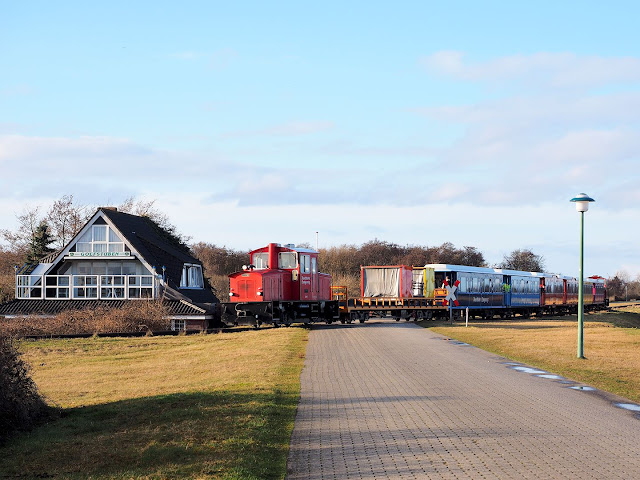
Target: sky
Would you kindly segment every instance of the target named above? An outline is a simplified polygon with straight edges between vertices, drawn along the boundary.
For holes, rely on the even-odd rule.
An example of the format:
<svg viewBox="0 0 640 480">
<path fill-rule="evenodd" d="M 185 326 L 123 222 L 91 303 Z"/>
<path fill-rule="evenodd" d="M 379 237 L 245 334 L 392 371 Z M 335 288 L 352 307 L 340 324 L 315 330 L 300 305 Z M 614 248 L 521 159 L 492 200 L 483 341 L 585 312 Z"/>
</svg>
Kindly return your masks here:
<svg viewBox="0 0 640 480">
<path fill-rule="evenodd" d="M 0 228 L 17 229 L 16 215 L 39 205 L 45 209 L 63 195 L 72 195 L 77 203 L 96 206 L 118 205 L 130 196 L 150 201 L 191 239 L 236 249 L 256 249 L 270 242 L 315 244 L 317 231 L 319 248 L 381 240 L 404 245 L 439 245 L 445 242 L 478 248 L 492 265 L 514 249 L 529 249 L 544 258 L 547 271 L 578 276 L 580 217 L 570 199 L 583 191 L 596 200 L 585 215 L 585 275 L 640 274 L 640 29 L 640 3 L 631 1 L 394 1 L 299 1 L 61 2 L 0 0 Z"/>
</svg>

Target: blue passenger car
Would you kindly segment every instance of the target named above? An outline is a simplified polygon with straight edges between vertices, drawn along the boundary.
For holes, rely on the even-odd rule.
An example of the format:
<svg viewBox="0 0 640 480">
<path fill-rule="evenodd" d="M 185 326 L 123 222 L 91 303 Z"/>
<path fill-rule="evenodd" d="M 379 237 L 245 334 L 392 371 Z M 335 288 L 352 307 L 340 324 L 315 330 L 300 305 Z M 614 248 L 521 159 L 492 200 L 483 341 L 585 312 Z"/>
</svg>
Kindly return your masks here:
<svg viewBox="0 0 640 480">
<path fill-rule="evenodd" d="M 469 308 L 470 315 L 488 318 L 498 315 L 502 317 L 510 317 L 517 314 L 528 316 L 533 313 L 540 313 L 542 308 L 541 297 L 541 280 L 545 274 L 534 272 L 527 272 L 501 269 L 443 264 L 431 264 L 427 266 L 435 270 L 436 286 L 441 286 L 446 280 L 448 284 L 456 286 L 455 295 L 456 302 L 450 307 L 455 311 Z"/>
<path fill-rule="evenodd" d="M 431 264 L 426 266 L 434 269 L 435 273 L 436 286 L 442 286 L 446 280 L 449 285 L 456 285 L 455 296 L 458 303 L 453 308 L 457 309 L 484 310 L 504 308 L 504 298 L 503 275 L 490 268 L 465 266 L 445 264 Z"/>
<path fill-rule="evenodd" d="M 540 280 L 544 275 L 536 272 L 527 272 L 507 270 L 495 269 L 503 274 L 504 281 L 505 299 L 504 304 L 507 308 L 530 307 L 541 307 L 541 299 Z"/>
</svg>

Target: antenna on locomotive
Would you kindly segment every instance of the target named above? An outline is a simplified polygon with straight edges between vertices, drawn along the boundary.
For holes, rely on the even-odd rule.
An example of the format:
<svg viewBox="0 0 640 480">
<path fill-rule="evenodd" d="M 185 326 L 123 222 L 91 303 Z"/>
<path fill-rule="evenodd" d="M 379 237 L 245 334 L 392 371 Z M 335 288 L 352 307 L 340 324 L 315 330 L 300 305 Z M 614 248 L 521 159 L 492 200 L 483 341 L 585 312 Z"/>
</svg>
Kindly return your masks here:
<svg viewBox="0 0 640 480">
<path fill-rule="evenodd" d="M 319 232 L 317 231 L 315 232 L 316 236 L 316 251 L 318 251 L 318 236 Z"/>
</svg>

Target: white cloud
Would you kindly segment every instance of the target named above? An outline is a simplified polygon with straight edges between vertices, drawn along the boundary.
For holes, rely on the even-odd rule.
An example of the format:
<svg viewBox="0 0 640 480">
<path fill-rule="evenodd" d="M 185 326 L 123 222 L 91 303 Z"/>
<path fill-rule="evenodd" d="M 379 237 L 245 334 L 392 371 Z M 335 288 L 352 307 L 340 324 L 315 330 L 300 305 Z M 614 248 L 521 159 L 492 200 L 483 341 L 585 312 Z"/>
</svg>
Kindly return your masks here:
<svg viewBox="0 0 640 480">
<path fill-rule="evenodd" d="M 444 105 L 413 109 L 416 113 L 427 116 L 433 121 L 464 126 L 462 134 L 448 145 L 433 153 L 439 164 L 456 165 L 460 171 L 458 181 L 468 186 L 468 192 L 478 203 L 499 204 L 506 202 L 539 203 L 545 199 L 563 199 L 569 192 L 587 190 L 593 195 L 603 194 L 614 192 L 617 198 L 636 199 L 640 172 L 636 169 L 640 159 L 640 93 L 636 90 L 619 90 L 619 82 L 640 82 L 640 59 L 544 53 L 503 57 L 483 62 L 468 62 L 461 52 L 443 51 L 422 59 L 430 71 L 471 82 L 504 86 L 501 97 L 463 105 Z M 603 87 L 598 93 L 588 92 L 583 87 Z M 482 171 L 472 169 L 481 165 Z"/>
<path fill-rule="evenodd" d="M 640 78 L 640 59 L 633 57 L 622 57 L 582 56 L 571 53 L 558 53 L 544 52 L 527 55 L 520 54 L 502 57 L 482 62 L 473 62 L 465 61 L 464 53 L 457 51 L 439 51 L 422 58 L 421 62 L 431 73 L 442 74 L 466 81 L 499 82 L 520 82 L 530 85 L 541 85 L 562 88 L 602 86 L 613 82 L 637 82 Z"/>
</svg>

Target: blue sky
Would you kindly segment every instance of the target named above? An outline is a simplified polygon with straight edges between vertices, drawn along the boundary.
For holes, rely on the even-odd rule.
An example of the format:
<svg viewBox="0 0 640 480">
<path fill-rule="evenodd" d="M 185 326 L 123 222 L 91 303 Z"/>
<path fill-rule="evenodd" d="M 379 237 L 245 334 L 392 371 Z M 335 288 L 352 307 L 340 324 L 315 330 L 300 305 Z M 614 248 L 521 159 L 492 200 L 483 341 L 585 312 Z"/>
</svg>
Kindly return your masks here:
<svg viewBox="0 0 640 480">
<path fill-rule="evenodd" d="M 0 33 L 0 228 L 15 228 L 15 216 L 28 206 L 46 205 L 66 193 L 90 205 L 118 204 L 131 195 L 152 200 L 192 239 L 248 250 L 270 242 L 314 243 L 319 230 L 320 246 L 360 243 L 376 238 L 402 244 L 438 245 L 445 241 L 478 247 L 493 264 L 515 248 L 529 248 L 546 258 L 547 270 L 577 276 L 578 215 L 568 200 L 583 190 L 597 200 L 586 217 L 586 274 L 614 275 L 618 270 L 639 274 L 640 57 L 639 6 L 634 2 L 388 2 L 325 2 L 313 6 L 295 2 L 77 2 L 2 2 Z"/>
</svg>

